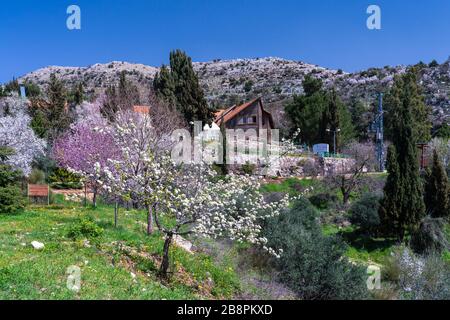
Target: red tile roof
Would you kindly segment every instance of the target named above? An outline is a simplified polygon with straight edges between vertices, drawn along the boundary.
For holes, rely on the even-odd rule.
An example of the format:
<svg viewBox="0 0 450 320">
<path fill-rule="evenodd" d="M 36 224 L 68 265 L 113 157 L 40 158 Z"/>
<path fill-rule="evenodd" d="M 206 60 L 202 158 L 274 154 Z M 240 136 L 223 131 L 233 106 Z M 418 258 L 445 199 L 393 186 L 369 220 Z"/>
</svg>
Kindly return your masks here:
<svg viewBox="0 0 450 320">
<path fill-rule="evenodd" d="M 133 106 L 133 111 L 137 113 L 149 114 L 150 112 L 150 106 Z"/>
<path fill-rule="evenodd" d="M 215 121 L 219 126 L 224 122 L 226 123 L 233 118 L 242 111 L 246 109 L 248 107 L 252 105 L 256 102 L 261 100 L 261 98 L 260 97 L 243 104 L 239 106 L 233 106 L 227 109 L 222 109 L 215 113 L 216 119 L 215 117 Z"/>
</svg>

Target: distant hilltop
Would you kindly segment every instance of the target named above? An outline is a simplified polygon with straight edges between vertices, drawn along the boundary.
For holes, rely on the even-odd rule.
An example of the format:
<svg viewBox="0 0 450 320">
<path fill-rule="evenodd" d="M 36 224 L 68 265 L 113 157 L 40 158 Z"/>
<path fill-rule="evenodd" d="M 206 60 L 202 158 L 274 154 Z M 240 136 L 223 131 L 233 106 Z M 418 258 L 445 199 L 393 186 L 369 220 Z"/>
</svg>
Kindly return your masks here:
<svg viewBox="0 0 450 320">
<path fill-rule="evenodd" d="M 334 70 L 303 62 L 273 57 L 266 58 L 221 60 L 194 63 L 194 67 L 197 72 L 206 96 L 211 105 L 219 107 L 228 106 L 260 96 L 264 99 L 269 108 L 280 109 L 284 101 L 296 94 L 302 94 L 302 82 L 305 75 L 311 73 L 317 78 L 321 78 L 327 87 L 335 87 L 347 105 L 357 98 L 370 104 L 374 101 L 377 92 L 386 90 L 393 82 L 394 76 L 404 72 L 408 66 L 386 66 L 382 68 L 372 68 L 351 74 L 341 70 Z M 146 98 L 153 79 L 159 68 L 145 65 L 126 62 L 115 61 L 104 64 L 96 64 L 86 67 L 69 67 L 51 66 L 39 69 L 23 76 L 19 80 L 30 80 L 44 88 L 51 73 L 55 73 L 69 87 L 83 81 L 87 95 L 96 95 L 102 93 L 109 85 L 118 83 L 120 73 L 125 70 L 128 79 L 137 84 L 142 97 Z M 441 123 L 450 121 L 450 61 L 440 64 L 435 62 L 428 64 L 421 63 L 421 82 L 427 102 L 433 109 L 433 123 Z"/>
</svg>

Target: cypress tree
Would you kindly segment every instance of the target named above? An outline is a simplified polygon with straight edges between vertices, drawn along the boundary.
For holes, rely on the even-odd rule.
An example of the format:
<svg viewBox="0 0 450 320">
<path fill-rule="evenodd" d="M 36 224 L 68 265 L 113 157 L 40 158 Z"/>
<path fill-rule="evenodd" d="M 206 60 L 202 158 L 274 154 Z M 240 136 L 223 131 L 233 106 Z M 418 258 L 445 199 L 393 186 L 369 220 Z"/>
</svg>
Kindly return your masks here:
<svg viewBox="0 0 450 320">
<path fill-rule="evenodd" d="M 200 121 L 210 124 L 213 118 L 213 114 L 207 103 L 197 75 L 194 71 L 191 58 L 184 52 L 180 50 L 175 50 L 170 53 L 170 75 L 166 67 L 162 67 L 160 72 L 155 79 L 153 85 L 156 95 L 164 98 L 170 102 L 174 99 L 178 111 L 182 114 L 187 122 Z"/>
<path fill-rule="evenodd" d="M 175 87 L 173 78 L 169 69 L 167 66 L 163 65 L 158 73 L 157 73 L 153 82 L 153 88 L 158 98 L 162 99 L 168 103 L 170 107 L 176 106 Z"/>
<path fill-rule="evenodd" d="M 394 140 L 396 137 L 396 131 L 395 126 L 401 119 L 402 104 L 408 105 L 411 111 L 412 117 L 412 129 L 417 140 L 417 142 L 425 142 L 431 140 L 431 133 L 432 125 L 429 116 L 431 112 L 431 108 L 425 104 L 425 100 L 421 88 L 418 84 L 418 69 L 413 67 L 409 69 L 407 73 L 401 76 L 396 76 L 393 87 L 385 97 L 384 106 L 385 104 L 385 131 L 386 137 L 390 140 Z"/>
<path fill-rule="evenodd" d="M 397 235 L 402 234 L 403 227 L 401 211 L 402 188 L 401 183 L 401 175 L 397 157 L 396 149 L 394 145 L 390 145 L 388 149 L 387 158 L 387 167 L 388 175 L 384 190 L 384 196 L 380 203 L 379 212 L 382 227 L 382 231 L 387 235 Z"/>
<path fill-rule="evenodd" d="M 392 141 L 395 148 L 400 181 L 392 186 L 389 177 L 386 185 L 380 213 L 386 217 L 386 221 L 394 226 L 395 234 L 402 241 L 406 233 L 415 231 L 425 214 L 425 205 L 423 197 L 423 188 L 420 178 L 416 144 L 418 140 L 419 133 L 412 115 L 414 108 L 414 103 L 420 100 L 419 93 L 414 75 L 407 74 L 398 79 L 390 93 L 391 99 L 396 102 L 398 109 L 396 112 L 396 120 L 392 127 L 393 136 Z M 395 188 L 400 188 L 396 193 L 395 199 L 392 199 Z M 395 180 L 399 179 L 395 175 Z M 389 175 L 393 174 L 389 171 Z"/>
<path fill-rule="evenodd" d="M 425 186 L 425 202 L 427 210 L 433 218 L 446 218 L 450 216 L 450 208 L 449 189 L 448 178 L 445 170 L 439 158 L 439 156 L 436 150 L 434 150 L 433 155 L 433 163 L 431 169 L 431 171 L 427 174 Z"/>
</svg>

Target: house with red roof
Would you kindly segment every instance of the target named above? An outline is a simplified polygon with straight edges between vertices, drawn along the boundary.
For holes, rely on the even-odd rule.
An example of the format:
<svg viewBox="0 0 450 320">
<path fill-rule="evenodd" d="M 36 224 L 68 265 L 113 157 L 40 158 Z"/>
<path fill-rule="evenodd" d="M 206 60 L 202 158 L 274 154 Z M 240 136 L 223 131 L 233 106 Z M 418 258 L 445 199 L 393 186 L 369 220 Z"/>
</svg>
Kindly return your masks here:
<svg viewBox="0 0 450 320">
<path fill-rule="evenodd" d="M 242 130 L 255 129 L 258 133 L 260 129 L 265 129 L 269 130 L 274 129 L 274 123 L 272 115 L 264 107 L 261 96 L 253 100 L 238 106 L 236 105 L 226 109 L 222 109 L 216 112 L 214 123 L 220 127 L 223 123 L 226 129 L 244 129 Z"/>
</svg>

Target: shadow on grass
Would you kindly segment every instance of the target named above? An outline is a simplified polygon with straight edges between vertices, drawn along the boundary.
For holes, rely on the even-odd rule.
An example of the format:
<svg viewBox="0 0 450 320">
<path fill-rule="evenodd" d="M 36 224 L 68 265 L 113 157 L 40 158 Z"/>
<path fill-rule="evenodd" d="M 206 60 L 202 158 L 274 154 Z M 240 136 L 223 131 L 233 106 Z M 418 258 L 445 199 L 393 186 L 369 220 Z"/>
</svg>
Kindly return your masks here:
<svg viewBox="0 0 450 320">
<path fill-rule="evenodd" d="M 359 230 L 354 230 L 350 232 L 349 231 L 345 232 L 345 231 L 338 233 L 346 243 L 358 250 L 364 250 L 368 252 L 379 251 L 383 251 L 390 248 L 398 243 L 398 239 L 388 238 L 375 238 L 368 235 L 364 233 Z"/>
</svg>

